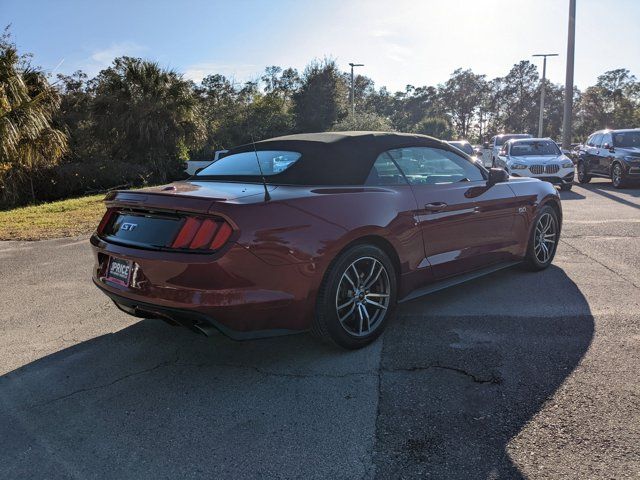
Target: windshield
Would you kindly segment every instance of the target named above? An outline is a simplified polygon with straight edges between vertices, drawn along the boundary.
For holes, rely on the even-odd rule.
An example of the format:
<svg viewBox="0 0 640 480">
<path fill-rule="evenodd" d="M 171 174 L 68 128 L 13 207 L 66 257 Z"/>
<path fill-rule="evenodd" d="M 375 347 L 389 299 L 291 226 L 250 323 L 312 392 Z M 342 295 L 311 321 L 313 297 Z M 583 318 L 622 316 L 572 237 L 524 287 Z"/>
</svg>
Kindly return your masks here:
<svg viewBox="0 0 640 480">
<path fill-rule="evenodd" d="M 473 148 L 469 142 L 449 142 L 449 145 L 458 149 L 461 150 L 468 155 L 473 155 Z"/>
<path fill-rule="evenodd" d="M 258 157 L 262 171 L 262 173 L 265 177 L 278 174 L 286 170 L 298 160 L 301 156 L 299 152 L 283 151 L 250 151 L 230 155 L 221 158 L 198 172 L 196 176 L 259 176 L 261 174 L 256 157 Z"/>
<path fill-rule="evenodd" d="M 448 143 L 451 143 L 449 144 L 459 149 L 465 153 L 469 155 L 474 155 L 474 152 L 473 147 L 467 142 L 453 141 Z"/>
<path fill-rule="evenodd" d="M 510 156 L 557 156 L 561 154 L 559 149 L 555 142 L 549 141 L 520 141 L 511 145 Z"/>
<path fill-rule="evenodd" d="M 532 136 L 528 134 L 514 134 L 512 135 L 502 135 L 496 138 L 496 146 L 498 146 L 502 145 L 507 141 L 512 139 L 521 138 L 529 138 Z"/>
<path fill-rule="evenodd" d="M 613 134 L 613 146 L 623 148 L 640 148 L 640 131 L 633 131 L 631 132 L 622 132 Z"/>
</svg>

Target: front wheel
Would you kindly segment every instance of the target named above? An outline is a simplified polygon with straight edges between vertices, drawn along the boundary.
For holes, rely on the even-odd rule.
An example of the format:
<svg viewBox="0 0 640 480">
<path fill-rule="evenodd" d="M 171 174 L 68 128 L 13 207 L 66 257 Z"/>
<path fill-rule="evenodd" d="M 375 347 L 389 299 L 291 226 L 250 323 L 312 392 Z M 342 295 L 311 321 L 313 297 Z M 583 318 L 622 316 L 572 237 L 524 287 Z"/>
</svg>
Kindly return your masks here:
<svg viewBox="0 0 640 480">
<path fill-rule="evenodd" d="M 577 169 L 578 177 L 578 181 L 583 184 L 589 183 L 591 181 L 591 177 L 592 176 L 588 175 L 585 163 L 581 160 L 578 164 Z"/>
<path fill-rule="evenodd" d="M 611 174 L 612 183 L 615 188 L 622 188 L 624 185 L 624 181 L 622 168 L 619 163 L 615 163 L 612 169 Z"/>
<path fill-rule="evenodd" d="M 363 347 L 374 341 L 383 331 L 395 310 L 397 295 L 397 279 L 393 263 L 384 251 L 373 245 L 364 244 L 351 247 L 338 256 L 329 268 L 318 293 L 316 305 L 316 313 L 312 327 L 312 333 L 324 340 L 329 341 L 347 349 L 355 349 Z"/>
<path fill-rule="evenodd" d="M 535 271 L 542 270 L 548 267 L 554 258 L 559 240 L 560 226 L 558 216 L 554 208 L 545 205 L 537 214 L 529 239 L 525 261 L 525 267 L 530 270 Z"/>
</svg>

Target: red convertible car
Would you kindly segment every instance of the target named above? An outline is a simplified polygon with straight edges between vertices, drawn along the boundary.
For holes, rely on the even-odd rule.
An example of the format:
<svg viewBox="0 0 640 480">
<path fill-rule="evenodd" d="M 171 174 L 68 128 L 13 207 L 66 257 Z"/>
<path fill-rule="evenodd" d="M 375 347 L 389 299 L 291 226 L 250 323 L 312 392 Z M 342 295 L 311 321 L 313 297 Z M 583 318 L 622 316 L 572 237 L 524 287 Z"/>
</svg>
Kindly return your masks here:
<svg viewBox="0 0 640 480">
<path fill-rule="evenodd" d="M 533 271 L 546 268 L 552 262 L 560 234 L 562 215 L 559 195 L 551 184 L 528 178 L 509 178 L 502 169 L 486 170 L 459 150 L 431 137 L 396 133 L 354 132 L 291 135 L 237 147 L 187 180 L 143 190 L 111 192 L 106 198 L 107 211 L 91 239 L 95 258 L 93 281 L 122 310 L 137 317 L 157 318 L 207 334 L 216 329 L 237 340 L 308 330 L 345 348 L 361 348 L 380 335 L 398 303 L 520 262 Z"/>
</svg>

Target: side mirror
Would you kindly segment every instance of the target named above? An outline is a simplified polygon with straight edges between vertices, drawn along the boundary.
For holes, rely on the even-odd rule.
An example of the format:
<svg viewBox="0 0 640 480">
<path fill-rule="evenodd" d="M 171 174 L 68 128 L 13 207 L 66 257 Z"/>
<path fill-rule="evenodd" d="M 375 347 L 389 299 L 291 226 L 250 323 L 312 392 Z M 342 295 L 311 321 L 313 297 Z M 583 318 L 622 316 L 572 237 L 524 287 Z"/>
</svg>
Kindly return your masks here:
<svg viewBox="0 0 640 480">
<path fill-rule="evenodd" d="M 504 182 L 508 181 L 509 177 L 508 173 L 504 169 L 500 168 L 489 168 L 489 174 L 487 182 L 487 186 L 490 187 L 498 183 Z"/>
</svg>

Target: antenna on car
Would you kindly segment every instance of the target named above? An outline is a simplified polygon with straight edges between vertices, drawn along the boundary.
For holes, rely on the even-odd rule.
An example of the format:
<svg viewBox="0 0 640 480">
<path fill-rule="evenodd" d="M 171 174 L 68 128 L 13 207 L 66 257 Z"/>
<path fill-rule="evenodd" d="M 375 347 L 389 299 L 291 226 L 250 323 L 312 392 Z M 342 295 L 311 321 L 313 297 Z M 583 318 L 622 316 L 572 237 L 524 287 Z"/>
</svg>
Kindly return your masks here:
<svg viewBox="0 0 640 480">
<path fill-rule="evenodd" d="M 252 142 L 252 145 L 255 155 L 263 185 L 265 194 L 264 198 L 265 203 L 271 199 L 267 186 L 266 181 L 260 162 L 257 150 L 255 144 L 254 138 L 252 133 L 250 133 Z"/>
</svg>

